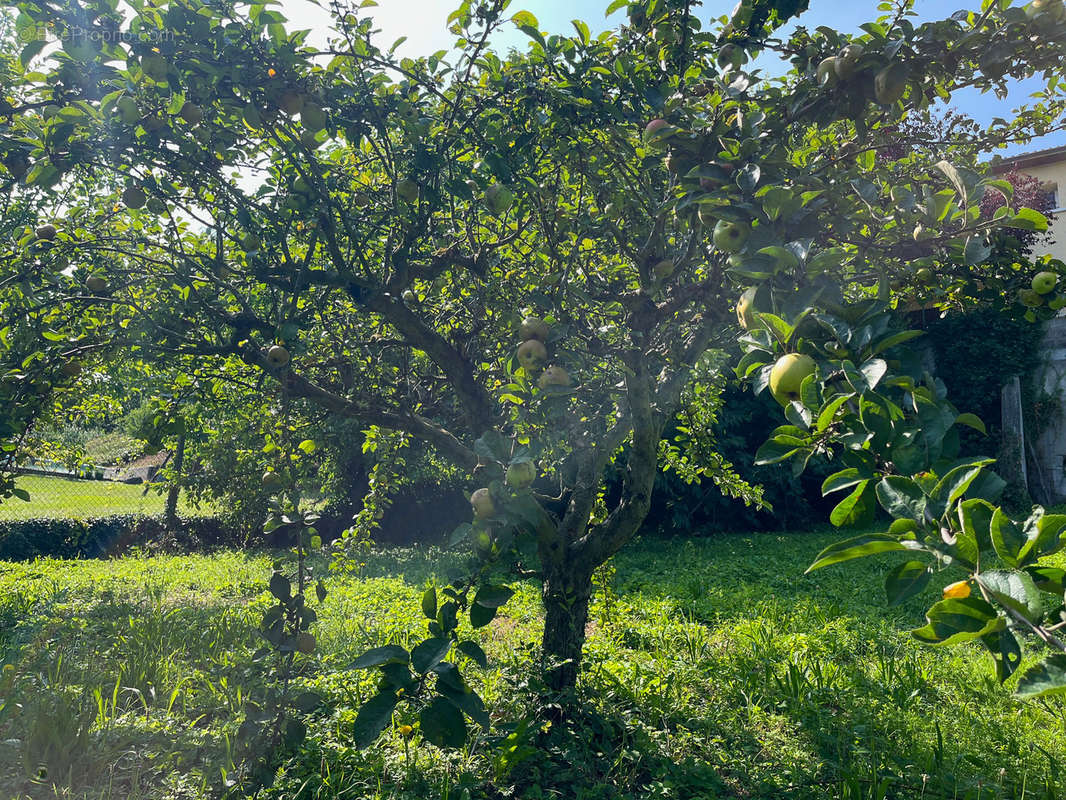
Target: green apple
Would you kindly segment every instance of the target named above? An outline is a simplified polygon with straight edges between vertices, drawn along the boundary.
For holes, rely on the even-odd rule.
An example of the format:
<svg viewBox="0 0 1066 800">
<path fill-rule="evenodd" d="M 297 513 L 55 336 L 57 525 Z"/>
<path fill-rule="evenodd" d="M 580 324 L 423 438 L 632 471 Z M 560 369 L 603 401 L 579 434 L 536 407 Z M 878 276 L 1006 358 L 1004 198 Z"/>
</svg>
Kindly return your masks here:
<svg viewBox="0 0 1066 800">
<path fill-rule="evenodd" d="M 1041 295 L 1045 295 L 1053 291 L 1057 283 L 1058 278 L 1057 274 L 1049 271 L 1042 271 L 1033 277 L 1031 284 L 1031 289 Z"/>
<path fill-rule="evenodd" d="M 1044 302 L 1043 296 L 1035 291 L 1030 289 L 1023 289 L 1018 294 L 1018 299 L 1025 307 L 1033 308 L 1041 306 Z"/>
<path fill-rule="evenodd" d="M 492 184 L 485 191 L 484 199 L 487 207 L 494 216 L 499 216 L 505 213 L 512 206 L 514 199 L 513 193 L 505 186 L 501 184 Z"/>
<path fill-rule="evenodd" d="M 122 122 L 128 125 L 134 125 L 139 121 L 142 115 L 136 102 L 131 96 L 123 96 L 118 99 L 115 107 Z"/>
<path fill-rule="evenodd" d="M 717 57 L 717 63 L 720 69 L 727 71 L 739 69 L 743 64 L 745 60 L 745 54 L 742 48 L 732 44 L 727 44 L 719 50 Z"/>
<path fill-rule="evenodd" d="M 295 650 L 303 654 L 311 654 L 315 651 L 316 645 L 316 640 L 313 634 L 306 632 L 301 632 L 295 637 L 294 646 Z"/>
<path fill-rule="evenodd" d="M 273 345 L 266 351 L 266 358 L 270 367 L 277 369 L 288 365 L 290 361 L 290 355 L 287 349 L 280 345 Z"/>
<path fill-rule="evenodd" d="M 188 101 L 184 103 L 179 112 L 179 116 L 187 123 L 194 126 L 199 124 L 203 119 L 203 113 L 199 106 L 194 103 Z"/>
<path fill-rule="evenodd" d="M 879 71 L 875 77 L 874 85 L 876 101 L 883 105 L 893 105 L 901 99 L 906 88 L 908 73 L 906 66 L 900 63 L 894 63 Z"/>
<path fill-rule="evenodd" d="M 408 179 L 402 179 L 396 183 L 396 194 L 401 198 L 412 203 L 417 200 L 419 192 L 419 186 L 415 181 Z"/>
<path fill-rule="evenodd" d="M 81 373 L 82 369 L 81 365 L 77 361 L 68 360 L 61 365 L 60 370 L 65 377 L 76 377 Z"/>
<path fill-rule="evenodd" d="M 261 248 L 262 244 L 259 236 L 253 233 L 248 233 L 243 238 L 241 242 L 243 249 L 247 252 L 258 252 Z"/>
<path fill-rule="evenodd" d="M 915 273 L 915 277 L 920 283 L 927 284 L 932 283 L 934 276 L 933 271 L 927 267 L 921 267 Z"/>
<path fill-rule="evenodd" d="M 535 464 L 531 461 L 524 461 L 510 464 L 507 469 L 505 479 L 507 484 L 513 488 L 518 489 L 522 489 L 527 487 L 532 484 L 536 477 L 537 473 Z"/>
<path fill-rule="evenodd" d="M 168 61 L 160 55 L 155 53 L 152 53 L 141 59 L 140 66 L 145 75 L 157 82 L 162 83 L 166 82 L 170 69 L 170 65 Z"/>
<path fill-rule="evenodd" d="M 304 106 L 301 112 L 301 121 L 305 128 L 315 132 L 323 130 L 327 126 L 328 120 L 327 114 L 321 107 L 316 104 L 308 102 Z"/>
<path fill-rule="evenodd" d="M 269 492 L 275 492 L 281 488 L 283 484 L 280 475 L 272 470 L 268 470 L 261 476 L 261 483 L 262 487 Z"/>
<path fill-rule="evenodd" d="M 475 519 L 485 519 L 491 517 L 495 512 L 495 506 L 490 492 L 488 488 L 480 488 L 471 494 L 470 501 Z"/>
<path fill-rule="evenodd" d="M 728 220 L 719 220 L 714 228 L 712 239 L 716 247 L 720 250 L 727 253 L 735 253 L 740 251 L 750 235 L 750 228 Z"/>
<path fill-rule="evenodd" d="M 547 350 L 543 342 L 537 339 L 532 339 L 523 342 L 517 349 L 517 359 L 520 365 L 527 371 L 534 371 L 539 370 L 547 359 L 548 355 Z"/>
<path fill-rule="evenodd" d="M 90 275 L 85 282 L 85 286 L 87 290 L 95 294 L 99 294 L 105 292 L 108 287 L 108 283 L 106 279 L 97 275 Z"/>
<path fill-rule="evenodd" d="M 539 318 L 530 316 L 524 319 L 520 325 L 519 336 L 523 341 L 534 340 L 545 342 L 549 333 L 549 327 L 545 321 Z"/>
<path fill-rule="evenodd" d="M 37 239 L 45 241 L 50 241 L 54 240 L 57 234 L 57 230 L 55 226 L 50 224 L 39 225 L 35 230 L 35 235 Z"/>
<path fill-rule="evenodd" d="M 736 307 L 736 312 L 739 324 L 744 330 L 750 330 L 758 325 L 758 320 L 755 315 L 756 311 L 754 304 L 758 287 L 750 287 L 742 293 Z"/>
<path fill-rule="evenodd" d="M 663 147 L 662 142 L 663 132 L 669 128 L 669 124 L 665 119 L 655 119 L 648 123 L 644 131 L 644 138 L 645 142 L 652 146 L 659 148 Z"/>
<path fill-rule="evenodd" d="M 544 370 L 538 380 L 538 387 L 544 390 L 562 389 L 570 386 L 571 382 L 568 372 L 561 366 L 553 365 Z"/>
<path fill-rule="evenodd" d="M 130 186 L 123 190 L 121 197 L 122 201 L 128 208 L 135 209 L 139 209 L 145 206 L 147 198 L 143 190 L 135 186 Z"/>
<path fill-rule="evenodd" d="M 823 86 L 831 86 L 836 84 L 838 80 L 835 63 L 836 57 L 829 57 L 822 60 L 817 67 L 816 75 L 816 79 L 819 84 Z"/>
<path fill-rule="evenodd" d="M 845 47 L 841 50 L 835 59 L 834 68 L 838 78 L 842 80 L 846 80 L 854 74 L 858 62 L 864 53 L 864 49 L 861 45 L 853 44 Z"/>
<path fill-rule="evenodd" d="M 675 269 L 675 263 L 670 259 L 662 259 L 655 264 L 652 269 L 655 278 L 659 280 L 664 280 L 670 277 L 673 273 Z"/>
<path fill-rule="evenodd" d="M 1030 19 L 1034 19 L 1045 14 L 1054 21 L 1060 21 L 1066 18 L 1066 5 L 1064 5 L 1062 0 L 1035 0 L 1025 7 L 1025 12 Z"/>
<path fill-rule="evenodd" d="M 278 101 L 278 105 L 284 112 L 290 116 L 294 116 L 303 110 L 305 103 L 305 98 L 303 94 L 295 91 L 285 91 L 280 97 Z"/>
<path fill-rule="evenodd" d="M 772 395 L 783 406 L 794 400 L 799 400 L 799 392 L 804 379 L 815 372 L 816 365 L 813 359 L 805 354 L 791 353 L 783 356 L 777 360 L 771 370 L 769 381 L 769 387 Z"/>
<path fill-rule="evenodd" d="M 1051 310 L 1058 311 L 1066 307 L 1066 296 L 1059 296 L 1048 302 L 1048 306 Z"/>
<path fill-rule="evenodd" d="M 401 294 L 401 297 L 404 302 L 408 304 L 412 304 L 417 301 L 417 297 L 413 290 L 409 289 L 405 289 Z"/>
</svg>

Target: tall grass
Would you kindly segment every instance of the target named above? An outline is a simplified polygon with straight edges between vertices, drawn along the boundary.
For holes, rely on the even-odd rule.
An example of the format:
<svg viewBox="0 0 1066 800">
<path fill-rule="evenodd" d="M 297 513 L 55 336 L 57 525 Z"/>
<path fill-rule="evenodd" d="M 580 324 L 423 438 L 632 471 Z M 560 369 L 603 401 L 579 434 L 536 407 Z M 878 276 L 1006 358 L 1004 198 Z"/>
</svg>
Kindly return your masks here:
<svg viewBox="0 0 1066 800">
<path fill-rule="evenodd" d="M 537 586 L 524 584 L 495 623 L 477 632 L 492 663 L 471 677 L 491 707 L 495 728 L 462 752 L 444 752 L 399 734 L 396 727 L 418 721 L 402 709 L 378 746 L 362 752 L 350 748 L 350 728 L 358 703 L 374 691 L 374 676 L 348 669 L 354 657 L 372 645 L 407 642 L 421 627 L 418 597 L 427 580 L 446 576 L 457 557 L 423 548 L 373 553 L 361 577 L 334 576 L 317 625 L 318 653 L 297 660 L 297 681 L 321 693 L 328 703 L 307 717 L 308 738 L 296 752 L 284 753 L 266 798 L 728 798 L 1048 798 L 1066 797 L 1058 769 L 1066 754 L 1066 709 L 1060 701 L 1020 704 L 991 679 L 989 665 L 977 649 L 931 650 L 913 644 L 904 630 L 921 622 L 921 601 L 886 611 L 875 564 L 802 576 L 802 568 L 830 537 L 819 535 L 729 537 L 693 542 L 645 542 L 622 554 L 600 575 L 580 689 L 585 702 L 566 730 L 545 726 L 531 672 L 540 622 Z M 239 760 L 237 732 L 250 703 L 263 699 L 262 671 L 253 661 L 258 620 L 269 601 L 262 588 L 272 566 L 268 555 L 222 555 L 0 565 L 0 655 L 8 665 L 0 684 L 0 797 L 100 800 L 214 797 Z"/>
</svg>

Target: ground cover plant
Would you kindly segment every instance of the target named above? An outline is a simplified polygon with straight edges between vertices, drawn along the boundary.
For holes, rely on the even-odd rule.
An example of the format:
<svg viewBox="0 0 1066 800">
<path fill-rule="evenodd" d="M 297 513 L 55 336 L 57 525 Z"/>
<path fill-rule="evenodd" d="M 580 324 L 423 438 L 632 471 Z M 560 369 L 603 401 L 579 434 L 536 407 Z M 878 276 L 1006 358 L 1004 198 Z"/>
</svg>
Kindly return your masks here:
<svg viewBox="0 0 1066 800">
<path fill-rule="evenodd" d="M 474 633 L 489 655 L 489 669 L 473 674 L 506 746 L 484 737 L 458 752 L 427 745 L 416 715 L 398 714 L 385 731 L 381 747 L 365 755 L 350 747 L 350 729 L 361 701 L 374 693 L 376 679 L 350 666 L 370 646 L 413 643 L 421 633 L 419 598 L 430 581 L 442 582 L 460 559 L 437 550 L 409 549 L 375 552 L 361 574 L 328 579 L 329 596 L 319 608 L 318 650 L 296 660 L 297 682 L 322 700 L 305 718 L 308 738 L 280 764 L 277 780 L 263 798 L 792 798 L 1055 798 L 1066 790 L 1058 771 L 1066 755 L 1061 702 L 1019 703 L 989 673 L 975 645 L 954 650 L 948 658 L 913 641 L 905 630 L 922 622 L 922 605 L 914 601 L 886 610 L 876 567 L 836 568 L 803 578 L 802 570 L 834 534 L 823 533 L 731 535 L 695 542 L 644 541 L 614 559 L 600 578 L 590 617 L 587 660 L 580 684 L 584 710 L 557 735 L 527 726 L 544 726 L 526 669 L 543 623 L 536 584 L 523 583 L 493 624 Z M 228 552 L 215 555 L 5 565 L 0 575 L 4 675 L 0 793 L 11 798 L 191 798 L 208 796 L 231 763 L 245 703 L 265 689 L 251 656 L 260 613 L 272 600 L 261 588 L 271 569 L 271 555 Z"/>
</svg>

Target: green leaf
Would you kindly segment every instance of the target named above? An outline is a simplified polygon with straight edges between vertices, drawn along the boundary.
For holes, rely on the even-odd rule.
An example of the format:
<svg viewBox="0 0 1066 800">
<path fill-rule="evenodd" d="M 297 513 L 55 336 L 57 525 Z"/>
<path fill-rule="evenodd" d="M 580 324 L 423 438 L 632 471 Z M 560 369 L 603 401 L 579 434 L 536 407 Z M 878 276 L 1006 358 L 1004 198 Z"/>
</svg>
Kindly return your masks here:
<svg viewBox="0 0 1066 800">
<path fill-rule="evenodd" d="M 427 707 L 422 710 L 420 717 L 421 731 L 426 740 L 440 747 L 451 748 L 460 748 L 466 743 L 467 729 L 466 723 L 460 710 L 450 701 L 442 697 L 436 697 Z"/>
<path fill-rule="evenodd" d="M 274 573 L 271 577 L 269 583 L 269 590 L 272 595 L 280 601 L 287 601 L 291 596 L 291 583 L 285 576 L 280 573 Z"/>
<path fill-rule="evenodd" d="M 997 677 L 1002 684 L 1021 664 L 1022 656 L 1021 649 L 1015 636 L 1008 628 L 982 636 L 981 641 L 990 652 L 996 663 Z"/>
<path fill-rule="evenodd" d="M 376 695 L 361 706 L 354 722 L 352 732 L 352 739 L 356 747 L 361 749 L 369 746 L 375 741 L 391 719 L 393 712 L 398 701 L 397 695 L 391 692 L 384 692 Z"/>
<path fill-rule="evenodd" d="M 948 506 L 953 505 L 967 490 L 980 473 L 985 465 L 993 463 L 993 459 L 975 459 L 969 463 L 960 465 L 950 470 L 940 480 L 931 494 L 934 498 L 944 501 Z"/>
<path fill-rule="evenodd" d="M 837 412 L 843 404 L 850 399 L 853 395 L 839 395 L 825 404 L 819 412 L 816 423 L 816 427 L 819 432 L 826 430 L 835 420 Z"/>
<path fill-rule="evenodd" d="M 427 619 L 436 620 L 437 616 L 437 596 L 435 587 L 429 586 L 424 593 L 421 602 L 421 608 L 424 615 Z"/>
<path fill-rule="evenodd" d="M 512 16 L 512 21 L 520 27 L 530 27 L 535 29 L 539 29 L 539 22 L 535 16 L 529 11 L 519 11 Z"/>
<path fill-rule="evenodd" d="M 932 573 L 926 564 L 915 560 L 911 560 L 899 565 L 886 576 L 885 589 L 889 605 L 897 605 L 920 593 L 929 583 Z"/>
<path fill-rule="evenodd" d="M 755 455 L 755 465 L 766 465 L 780 462 L 794 455 L 804 443 L 795 437 L 788 437 L 778 436 L 770 439 L 760 446 Z"/>
<path fill-rule="evenodd" d="M 472 627 L 476 629 L 489 624 L 496 615 L 498 609 L 489 607 L 476 603 L 472 603 L 470 607 L 470 619 Z"/>
<path fill-rule="evenodd" d="M 991 504 L 981 498 L 965 499 L 959 506 L 959 516 L 962 529 L 957 538 L 956 547 L 960 556 L 972 564 L 978 563 L 981 553 L 989 550 L 992 546 L 990 531 L 990 525 L 995 509 Z"/>
<path fill-rule="evenodd" d="M 806 573 L 828 566 L 853 559 L 886 552 L 909 550 L 898 538 L 887 534 L 876 534 L 865 534 L 835 543 L 821 551 L 814 562 L 807 568 Z"/>
<path fill-rule="evenodd" d="M 871 489 L 871 481 L 865 479 L 855 486 L 854 491 L 835 506 L 830 515 L 830 522 L 837 527 L 853 527 L 870 522 L 875 512 L 874 493 Z"/>
<path fill-rule="evenodd" d="M 486 654 L 479 644 L 470 640 L 466 640 L 458 643 L 457 648 L 460 652 L 470 658 L 482 668 L 487 668 L 488 664 Z"/>
<path fill-rule="evenodd" d="M 901 476 L 886 476 L 877 484 L 876 491 L 877 498 L 883 508 L 894 518 L 908 518 L 920 523 L 924 521 L 927 499 L 919 486 L 912 479 Z"/>
<path fill-rule="evenodd" d="M 926 626 L 912 631 L 912 636 L 925 643 L 935 645 L 946 645 L 973 640 L 1003 628 L 1005 624 L 991 605 L 981 598 L 971 596 L 966 598 L 956 598 L 939 601 L 930 608 L 926 614 L 928 622 Z"/>
<path fill-rule="evenodd" d="M 386 645 L 369 650 L 354 660 L 350 666 L 353 669 L 365 669 L 380 666 L 391 663 L 408 663 L 409 657 L 407 650 L 397 645 Z"/>
<path fill-rule="evenodd" d="M 869 475 L 855 467 L 850 467 L 837 472 L 827 477 L 822 484 L 821 491 L 823 496 L 848 488 L 868 479 Z"/>
<path fill-rule="evenodd" d="M 514 591 L 507 586 L 499 585 L 484 585 L 479 588 L 475 596 L 474 601 L 477 605 L 495 609 L 505 605 L 508 600 L 514 595 Z"/>
<path fill-rule="evenodd" d="M 1000 559 L 1009 566 L 1016 567 L 1020 565 L 1019 555 L 1023 547 L 1027 546 L 1028 540 L 1021 527 L 1007 516 L 1000 508 L 996 508 L 993 514 L 990 525 L 990 535 L 993 546 Z"/>
<path fill-rule="evenodd" d="M 570 22 L 577 32 L 583 45 L 588 45 L 590 38 L 590 30 L 588 25 L 580 19 L 575 19 Z"/>
<path fill-rule="evenodd" d="M 424 674 L 428 672 L 445 658 L 452 645 L 451 639 L 446 637 L 434 637 L 421 642 L 411 650 L 411 666 L 417 673 Z"/>
<path fill-rule="evenodd" d="M 1006 226 L 1025 230 L 1041 232 L 1046 231 L 1048 227 L 1048 221 L 1046 217 L 1039 212 L 1029 208 L 1022 208 L 1017 214 L 1008 221 L 1002 223 Z"/>
<path fill-rule="evenodd" d="M 1000 570 L 994 570 L 981 573 L 976 576 L 979 583 L 999 602 L 1019 613 L 1031 622 L 1037 622 L 1043 615 L 1043 602 L 1039 591 L 1029 573 Z"/>
<path fill-rule="evenodd" d="M 918 330 L 908 330 L 891 335 L 877 342 L 871 349 L 871 353 L 875 355 L 885 351 L 893 347 L 922 335 L 925 332 Z"/>
<path fill-rule="evenodd" d="M 959 172 L 955 167 L 945 160 L 942 160 L 935 165 L 940 171 L 944 173 L 954 188 L 960 200 L 959 205 L 964 206 L 967 204 L 968 196 L 967 188 Z"/>
<path fill-rule="evenodd" d="M 1043 661 L 1025 671 L 1019 679 L 1015 692 L 1017 696 L 1028 699 L 1066 693 L 1066 654 L 1056 653 L 1049 656 Z"/>
<path fill-rule="evenodd" d="M 967 412 L 958 415 L 955 420 L 956 424 L 965 425 L 974 429 L 987 436 L 987 430 L 985 425 L 981 419 L 976 415 L 972 413 Z"/>
<path fill-rule="evenodd" d="M 1062 595 L 1066 590 L 1066 570 L 1055 567 L 1039 565 L 1024 568 L 1033 580 L 1034 584 L 1039 590 L 1053 594 Z"/>
</svg>

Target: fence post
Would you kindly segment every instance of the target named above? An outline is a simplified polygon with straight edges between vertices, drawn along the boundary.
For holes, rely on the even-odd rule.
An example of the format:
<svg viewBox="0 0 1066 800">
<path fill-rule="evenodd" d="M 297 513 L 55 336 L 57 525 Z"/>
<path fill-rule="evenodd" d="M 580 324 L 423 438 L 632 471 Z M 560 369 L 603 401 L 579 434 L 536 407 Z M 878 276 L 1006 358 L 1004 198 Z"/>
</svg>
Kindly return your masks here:
<svg viewBox="0 0 1066 800">
<path fill-rule="evenodd" d="M 1025 450 L 1025 441 L 1022 402 L 1019 376 L 1014 376 L 1001 390 L 1001 409 L 1002 441 L 1000 458 L 1005 479 L 1010 483 L 1020 486 L 1027 494 L 1029 490 Z"/>
</svg>

